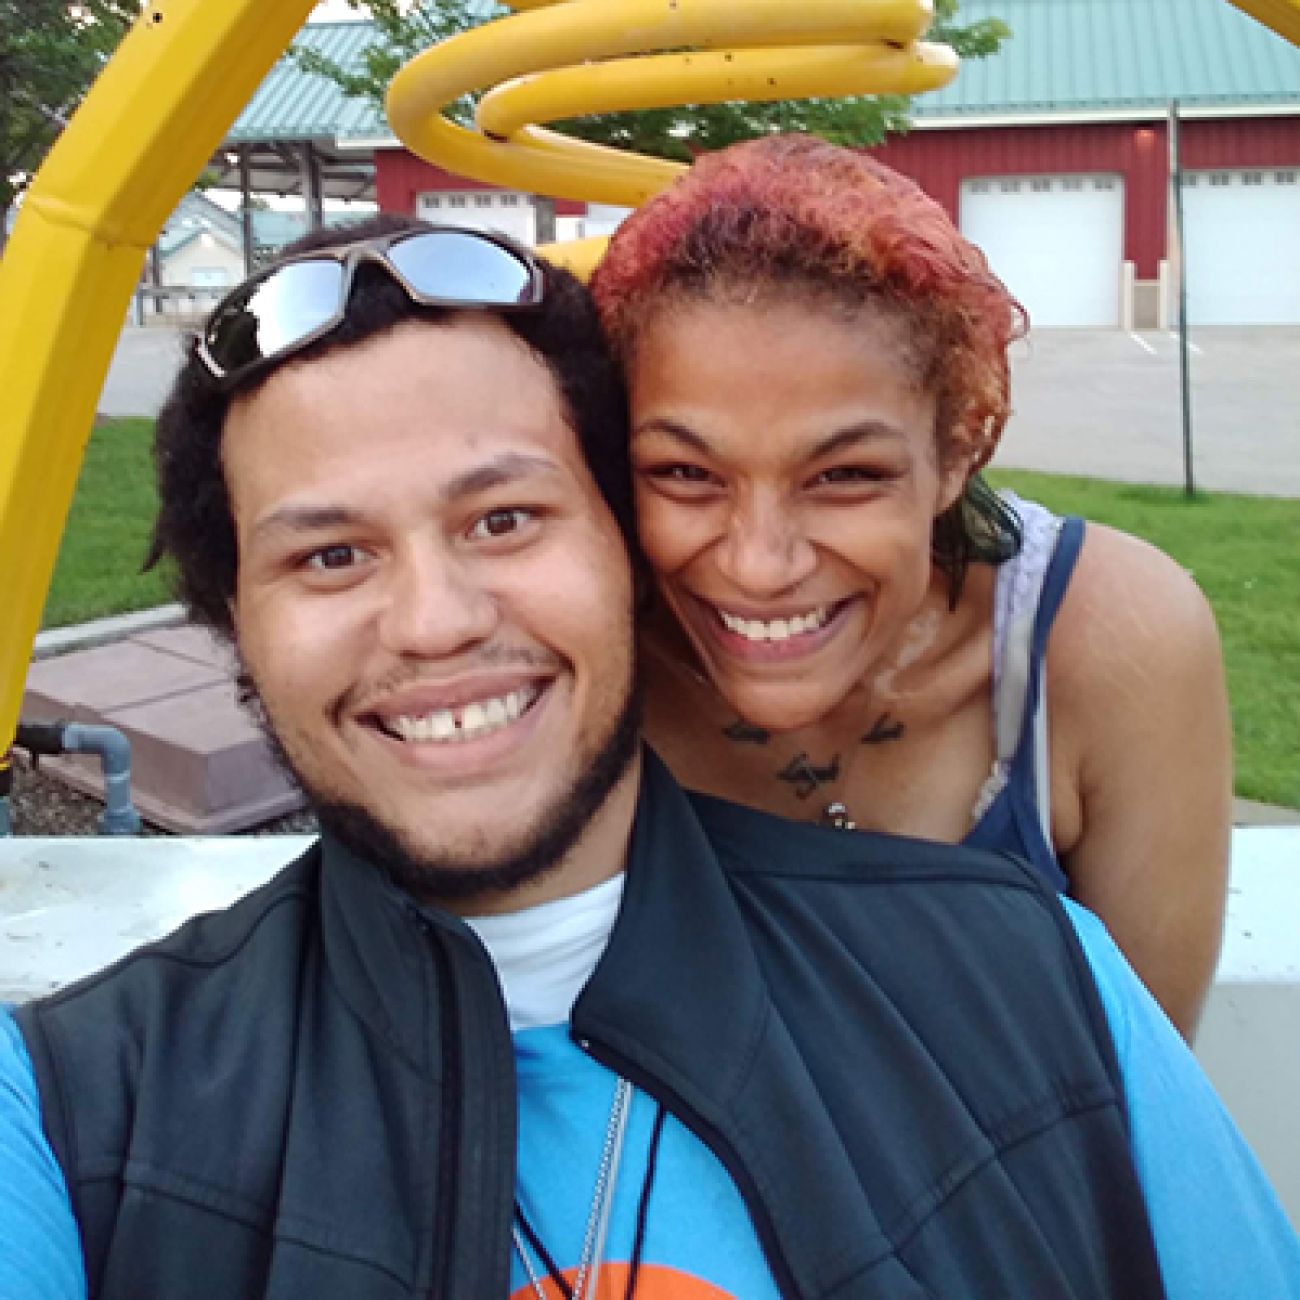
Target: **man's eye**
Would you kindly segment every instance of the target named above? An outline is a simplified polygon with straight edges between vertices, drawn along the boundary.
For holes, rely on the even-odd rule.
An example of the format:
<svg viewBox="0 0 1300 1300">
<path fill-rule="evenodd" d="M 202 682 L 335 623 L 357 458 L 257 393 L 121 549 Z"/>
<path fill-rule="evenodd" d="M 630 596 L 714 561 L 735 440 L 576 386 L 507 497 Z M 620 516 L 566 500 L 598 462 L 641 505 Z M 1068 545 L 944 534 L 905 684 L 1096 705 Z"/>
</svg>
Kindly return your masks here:
<svg viewBox="0 0 1300 1300">
<path fill-rule="evenodd" d="M 474 539 L 498 538 L 514 533 L 524 526 L 532 517 L 531 512 L 520 508 L 509 508 L 491 511 L 476 520 L 469 531 L 469 538 Z"/>
<path fill-rule="evenodd" d="M 306 558 L 308 567 L 318 570 L 337 570 L 346 568 L 358 562 L 361 554 L 357 547 L 345 544 L 336 544 L 319 549 Z"/>
</svg>

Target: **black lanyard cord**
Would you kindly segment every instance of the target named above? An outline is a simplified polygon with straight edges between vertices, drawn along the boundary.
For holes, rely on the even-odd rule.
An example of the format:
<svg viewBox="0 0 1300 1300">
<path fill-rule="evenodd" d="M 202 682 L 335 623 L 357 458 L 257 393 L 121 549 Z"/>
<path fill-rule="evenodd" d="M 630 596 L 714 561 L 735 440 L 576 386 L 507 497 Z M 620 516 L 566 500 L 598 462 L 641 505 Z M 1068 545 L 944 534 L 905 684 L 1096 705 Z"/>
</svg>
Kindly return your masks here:
<svg viewBox="0 0 1300 1300">
<path fill-rule="evenodd" d="M 641 1264 L 647 1224 L 650 1196 L 656 1171 L 662 1135 L 666 1119 L 666 1109 L 660 1104 L 657 1111 L 648 1151 L 646 1173 L 643 1182 L 637 1212 L 635 1233 L 625 1300 L 632 1300 Z"/>
<path fill-rule="evenodd" d="M 666 1116 L 665 1108 L 660 1104 L 657 1109 L 648 1149 L 646 1167 L 637 1207 L 635 1233 L 624 1300 L 632 1300 L 641 1265 L 648 1219 L 649 1202 L 656 1172 Z M 514 1209 L 515 1220 L 520 1232 L 545 1269 L 550 1280 L 555 1284 L 564 1300 L 574 1300 L 573 1288 L 565 1278 L 516 1199 Z"/>
</svg>

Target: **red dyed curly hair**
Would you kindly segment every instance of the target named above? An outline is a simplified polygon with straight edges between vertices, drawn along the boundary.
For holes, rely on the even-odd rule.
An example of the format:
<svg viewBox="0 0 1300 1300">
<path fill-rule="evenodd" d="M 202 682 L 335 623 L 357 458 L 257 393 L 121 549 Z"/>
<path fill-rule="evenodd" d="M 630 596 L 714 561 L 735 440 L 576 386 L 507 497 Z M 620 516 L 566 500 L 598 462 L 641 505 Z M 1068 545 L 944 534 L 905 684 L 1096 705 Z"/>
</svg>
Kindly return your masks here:
<svg viewBox="0 0 1300 1300">
<path fill-rule="evenodd" d="M 773 288 L 885 311 L 902 324 L 918 364 L 920 382 L 937 394 L 939 455 L 967 455 L 977 470 L 994 451 L 1009 413 L 1008 344 L 1027 329 L 1026 313 L 989 269 L 982 252 L 960 234 L 942 208 L 915 184 L 867 155 L 803 135 L 778 135 L 738 144 L 700 158 L 681 179 L 630 216 L 617 231 L 590 284 L 607 333 L 625 364 L 648 318 L 675 300 Z"/>
</svg>

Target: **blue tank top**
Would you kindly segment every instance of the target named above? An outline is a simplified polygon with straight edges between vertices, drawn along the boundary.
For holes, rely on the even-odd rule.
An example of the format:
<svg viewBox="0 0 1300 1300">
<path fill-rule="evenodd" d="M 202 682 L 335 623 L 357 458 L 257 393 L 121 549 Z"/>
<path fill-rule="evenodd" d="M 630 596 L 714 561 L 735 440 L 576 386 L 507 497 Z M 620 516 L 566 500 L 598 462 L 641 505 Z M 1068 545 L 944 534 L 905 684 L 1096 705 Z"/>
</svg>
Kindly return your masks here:
<svg viewBox="0 0 1300 1300">
<path fill-rule="evenodd" d="M 1069 883 L 1051 842 L 1050 795 L 1044 667 L 1048 637 L 1077 561 L 1085 532 L 1082 518 L 1058 518 L 1044 508 L 1006 493 L 1005 497 L 1023 522 L 1023 543 L 1020 553 L 998 569 L 995 593 L 994 630 L 994 702 L 995 764 L 972 815 L 975 824 L 963 842 L 972 846 L 1013 853 L 1032 863 L 1055 888 L 1065 893 Z"/>
</svg>

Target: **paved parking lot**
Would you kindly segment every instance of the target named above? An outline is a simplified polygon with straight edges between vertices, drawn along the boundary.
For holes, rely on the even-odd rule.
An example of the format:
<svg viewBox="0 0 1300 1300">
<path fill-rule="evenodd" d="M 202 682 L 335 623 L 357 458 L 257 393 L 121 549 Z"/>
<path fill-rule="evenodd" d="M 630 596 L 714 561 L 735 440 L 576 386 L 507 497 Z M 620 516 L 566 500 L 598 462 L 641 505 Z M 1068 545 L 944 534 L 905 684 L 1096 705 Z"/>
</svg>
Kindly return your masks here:
<svg viewBox="0 0 1300 1300">
<path fill-rule="evenodd" d="M 1177 337 L 1160 331 L 1130 335 L 1119 331 L 1043 331 L 1013 349 L 1013 414 L 996 461 L 999 465 L 1134 481 L 1182 484 L 1182 429 Z M 1208 489 L 1300 497 L 1300 328 L 1196 330 L 1191 355 L 1194 466 L 1197 484 Z M 128 328 L 123 334 L 99 405 L 103 414 L 155 414 L 168 389 L 180 356 L 177 334 L 166 330 Z"/>
<path fill-rule="evenodd" d="M 1015 346 L 1012 357 L 1013 413 L 995 463 L 1005 466 L 1143 482 L 1183 483 L 1183 448 L 1178 337 L 1162 332 L 1044 331 Z M 1300 328 L 1194 330 L 1190 355 L 1193 460 L 1197 485 L 1208 489 L 1300 497 Z"/>
<path fill-rule="evenodd" d="M 180 363 L 182 335 L 177 330 L 166 328 L 139 328 L 128 326 L 121 335 L 97 408 L 100 414 L 110 416 L 154 416 L 165 401 Z"/>
</svg>

